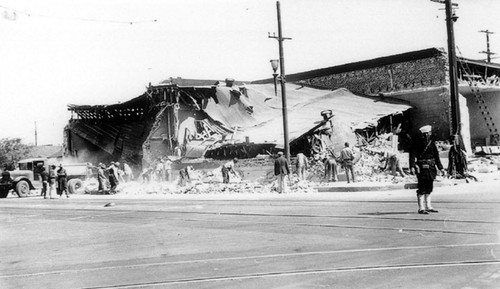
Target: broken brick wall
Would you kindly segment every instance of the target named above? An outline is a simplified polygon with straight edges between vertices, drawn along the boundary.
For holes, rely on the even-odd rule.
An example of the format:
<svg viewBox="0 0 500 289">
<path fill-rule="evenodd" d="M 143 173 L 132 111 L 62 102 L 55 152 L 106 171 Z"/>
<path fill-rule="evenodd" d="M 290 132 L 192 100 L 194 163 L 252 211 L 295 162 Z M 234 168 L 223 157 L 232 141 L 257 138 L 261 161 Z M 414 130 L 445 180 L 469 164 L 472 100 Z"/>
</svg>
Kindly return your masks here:
<svg viewBox="0 0 500 289">
<path fill-rule="evenodd" d="M 302 84 L 331 89 L 346 88 L 355 93 L 369 95 L 382 95 L 407 101 L 416 109 L 409 111 L 410 125 L 410 134 L 413 135 L 421 126 L 429 124 L 433 126 L 436 137 L 440 139 L 448 139 L 451 129 L 450 95 L 448 88 L 448 71 L 447 58 L 445 52 L 437 55 L 425 58 L 411 60 L 369 68 L 306 79 L 297 82 Z"/>
<path fill-rule="evenodd" d="M 442 86 L 447 84 L 447 59 L 444 53 L 436 56 L 420 59 L 391 64 L 351 71 L 300 80 L 298 83 L 311 86 L 331 89 L 346 88 L 355 93 L 369 95 L 377 95 L 381 93 L 386 93 Z"/>
</svg>

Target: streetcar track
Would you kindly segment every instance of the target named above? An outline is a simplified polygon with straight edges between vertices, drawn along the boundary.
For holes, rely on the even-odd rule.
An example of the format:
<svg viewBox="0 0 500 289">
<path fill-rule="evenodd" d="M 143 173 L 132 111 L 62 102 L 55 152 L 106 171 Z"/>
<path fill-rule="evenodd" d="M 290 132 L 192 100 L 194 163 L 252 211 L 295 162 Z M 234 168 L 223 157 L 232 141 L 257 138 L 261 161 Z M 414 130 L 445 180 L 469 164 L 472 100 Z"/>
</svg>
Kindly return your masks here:
<svg viewBox="0 0 500 289">
<path fill-rule="evenodd" d="M 408 269 L 418 269 L 423 268 L 425 269 L 443 267 L 476 266 L 495 265 L 500 264 L 500 260 L 472 260 L 468 261 L 424 263 L 416 263 L 389 265 L 367 266 L 358 266 L 304 270 L 284 271 L 276 271 L 257 273 L 245 274 L 225 275 L 200 278 L 187 278 L 170 280 L 143 282 L 102 286 L 83 287 L 82 289 L 94 289 L 117 288 L 130 288 L 151 287 L 168 285 L 181 284 L 202 283 L 220 281 L 229 281 L 260 278 L 267 278 L 289 276 L 298 276 L 318 274 L 326 274 L 350 272 L 369 271 L 395 270 Z"/>
<path fill-rule="evenodd" d="M 50 275 L 73 274 L 88 272 L 107 270 L 133 269 L 142 268 L 165 266 L 188 264 L 231 261 L 256 260 L 282 258 L 326 255 L 343 254 L 362 253 L 383 252 L 409 250 L 419 250 L 446 249 L 474 247 L 500 246 L 500 242 L 493 242 L 489 243 L 456 244 L 440 245 L 410 246 L 390 247 L 372 248 L 350 249 L 323 251 L 299 252 L 249 256 L 226 257 L 186 260 L 148 263 L 140 264 L 124 265 L 97 267 L 78 269 L 71 269 L 50 271 L 31 273 L 27 273 L 7 275 L 0 275 L 0 279 L 33 277 Z M 459 262 L 470 262 L 468 260 Z M 499 262 L 500 260 L 494 260 Z"/>
<path fill-rule="evenodd" d="M 257 222 L 253 221 L 233 220 L 217 220 L 195 219 L 185 219 L 179 218 L 178 220 L 186 221 L 207 222 L 212 222 L 239 223 L 256 224 L 277 225 L 289 225 L 311 227 L 337 228 L 350 229 L 380 230 L 396 231 L 401 232 L 419 232 L 436 233 L 459 234 L 473 235 L 490 236 L 498 236 L 498 233 L 490 233 L 470 231 L 463 231 L 435 229 L 422 229 L 418 228 L 396 227 L 389 227 L 367 226 L 352 225 L 330 224 L 323 224 L 301 223 L 279 222 Z"/>
<path fill-rule="evenodd" d="M 443 219 L 437 218 L 430 218 L 426 216 L 410 218 L 398 217 L 381 217 L 382 212 L 376 212 L 369 215 L 327 215 L 295 214 L 279 214 L 257 213 L 222 212 L 184 211 L 154 210 L 118 210 L 114 209 L 113 212 L 131 213 L 158 213 L 181 214 L 213 215 L 218 216 L 245 216 L 268 217 L 280 217 L 303 218 L 325 218 L 348 219 L 378 219 L 382 220 L 415 221 L 436 222 L 459 223 L 490 224 L 500 224 L 500 221 L 473 220 L 453 219 L 447 218 Z M 102 212 L 102 210 L 92 209 L 73 209 L 57 208 L 57 210 L 82 211 Z M 74 217 L 74 219 L 83 219 L 86 217 L 94 217 L 100 215 L 91 215 L 87 216 Z M 413 215 L 413 213 L 403 212 L 402 215 Z M 42 209 L 41 210 L 53 211 L 55 209 Z M 24 217 L 28 217 L 27 216 L 20 214 Z M 167 217 L 162 218 L 166 219 Z"/>
</svg>

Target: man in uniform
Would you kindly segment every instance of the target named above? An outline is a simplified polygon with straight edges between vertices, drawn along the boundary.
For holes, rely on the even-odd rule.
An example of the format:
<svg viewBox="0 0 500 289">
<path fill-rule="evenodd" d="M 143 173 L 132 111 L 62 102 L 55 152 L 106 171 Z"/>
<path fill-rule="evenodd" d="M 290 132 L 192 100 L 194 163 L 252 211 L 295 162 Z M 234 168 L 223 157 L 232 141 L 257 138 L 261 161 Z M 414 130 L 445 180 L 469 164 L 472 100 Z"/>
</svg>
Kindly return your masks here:
<svg viewBox="0 0 500 289">
<path fill-rule="evenodd" d="M 417 193 L 418 209 L 418 214 L 427 214 L 430 212 L 437 213 L 438 211 L 433 208 L 431 204 L 431 194 L 433 190 L 433 182 L 436 177 L 438 168 L 444 175 L 444 170 L 439 157 L 439 153 L 436 144 L 431 138 L 432 127 L 429 124 L 420 128 L 420 137 L 415 138 L 410 151 L 410 166 L 412 174 L 416 172 L 418 183 Z"/>
</svg>

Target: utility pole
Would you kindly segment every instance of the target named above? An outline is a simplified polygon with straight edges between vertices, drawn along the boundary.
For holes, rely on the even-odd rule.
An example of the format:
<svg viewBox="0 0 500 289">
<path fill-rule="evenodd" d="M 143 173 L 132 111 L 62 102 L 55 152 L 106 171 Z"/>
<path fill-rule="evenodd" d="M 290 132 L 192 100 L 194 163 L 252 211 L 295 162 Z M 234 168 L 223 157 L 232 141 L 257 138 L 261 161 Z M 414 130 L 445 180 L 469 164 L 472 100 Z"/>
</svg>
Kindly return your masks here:
<svg viewBox="0 0 500 289">
<path fill-rule="evenodd" d="M 451 0 L 445 0 L 446 22 L 447 27 L 448 45 L 449 70 L 450 88 L 451 115 L 452 121 L 452 129 L 451 133 L 456 135 L 460 134 L 461 130 L 460 119 L 460 112 L 458 90 L 457 76 L 458 76 L 456 56 L 455 48 L 454 29 L 454 22 L 456 22 L 458 18 L 454 13 Z"/>
<path fill-rule="evenodd" d="M 460 113 L 458 93 L 458 84 L 457 82 L 458 74 L 455 48 L 454 31 L 453 23 L 457 21 L 458 18 L 455 14 L 453 8 L 458 8 L 458 4 L 454 3 L 450 0 L 430 0 L 430 1 L 442 4 L 445 4 L 446 22 L 447 31 L 448 47 L 449 76 L 450 84 L 450 92 L 451 114 L 451 134 L 453 135 L 460 134 L 461 130 L 460 119 Z"/>
<path fill-rule="evenodd" d="M 286 98 L 286 86 L 285 88 L 286 81 L 284 60 L 283 45 L 283 40 L 288 40 L 292 38 L 286 38 L 282 37 L 281 13 L 280 10 L 280 2 L 278 1 L 276 2 L 277 10 L 278 32 L 277 38 L 275 35 L 271 36 L 269 34 L 268 38 L 273 38 L 278 40 L 279 46 L 279 54 L 280 74 L 279 79 L 281 84 L 282 104 L 283 123 L 284 137 L 284 142 L 285 154 L 286 158 L 290 163 L 290 152 L 288 130 L 287 103 Z"/>
<path fill-rule="evenodd" d="M 488 30 L 482 30 L 478 32 L 481 32 L 486 34 L 486 39 L 487 49 L 486 51 L 482 51 L 479 53 L 483 53 L 487 55 L 487 62 L 490 63 L 491 63 L 491 55 L 496 54 L 490 51 L 490 45 L 489 36 L 490 34 L 494 34 L 495 33 Z"/>
</svg>

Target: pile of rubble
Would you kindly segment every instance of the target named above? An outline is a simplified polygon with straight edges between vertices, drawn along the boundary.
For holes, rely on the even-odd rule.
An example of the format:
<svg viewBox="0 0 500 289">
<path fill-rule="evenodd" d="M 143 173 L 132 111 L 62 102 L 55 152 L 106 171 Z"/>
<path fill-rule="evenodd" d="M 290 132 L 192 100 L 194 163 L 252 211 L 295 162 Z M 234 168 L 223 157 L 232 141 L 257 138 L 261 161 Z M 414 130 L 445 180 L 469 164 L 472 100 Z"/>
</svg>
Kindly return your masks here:
<svg viewBox="0 0 500 289">
<path fill-rule="evenodd" d="M 469 159 L 468 160 L 468 168 L 469 172 L 485 173 L 489 173 L 494 172 L 498 170 L 500 170 L 500 156 L 496 155 L 489 155 L 491 156 L 486 156 L 476 157 Z"/>
<path fill-rule="evenodd" d="M 222 176 L 220 168 L 207 171 L 201 170 L 195 170 L 191 168 L 189 172 L 190 179 L 184 187 L 180 185 L 179 177 L 172 182 L 158 182 L 154 181 L 146 182 L 139 182 L 135 181 L 124 183 L 120 183 L 117 188 L 117 193 L 131 195 L 158 194 L 226 194 L 253 193 L 258 194 L 277 193 L 277 179 L 273 171 L 267 171 L 260 177 L 254 181 L 244 181 L 241 176 L 230 173 L 230 184 L 222 184 Z M 286 193 L 311 193 L 316 191 L 314 182 L 302 181 L 294 174 L 288 177 Z M 258 158 L 254 160 L 243 160 L 238 162 L 238 166 L 260 166 L 264 165 L 268 166 L 273 160 L 269 158 Z M 84 191 L 88 194 L 97 194 L 98 186 L 96 179 L 90 179 L 84 183 Z"/>
<path fill-rule="evenodd" d="M 208 171 L 191 169 L 189 173 L 190 179 L 185 186 L 181 186 L 179 178 L 172 182 L 157 182 L 153 181 L 144 183 L 135 181 L 120 184 L 117 189 L 119 194 L 137 195 L 148 194 L 232 194 L 249 193 L 260 194 L 277 193 L 277 179 L 274 175 L 273 167 L 274 159 L 267 155 L 259 155 L 255 158 L 240 160 L 235 167 L 240 175 L 231 174 L 229 184 L 223 184 L 220 167 Z M 356 151 L 359 156 L 354 167 L 357 182 L 400 183 L 413 183 L 417 182 L 416 176 L 410 175 L 407 169 L 405 170 L 406 176 L 393 175 L 391 171 L 383 169 L 385 163 L 383 157 L 385 151 L 393 151 L 386 136 L 382 136 L 374 142 Z M 311 158 L 306 175 L 306 180 L 300 180 L 295 173 L 291 174 L 287 181 L 287 193 L 309 193 L 316 192 L 318 187 L 325 186 L 329 184 L 324 178 L 324 155 L 318 154 Z M 487 156 L 483 157 L 473 157 L 468 160 L 469 165 L 468 171 L 474 173 L 486 173 L 495 172 L 500 169 L 500 156 Z M 241 177 L 243 168 L 254 168 L 256 172 L 261 174 L 254 180 L 246 180 Z M 84 183 L 85 193 L 93 194 L 97 192 L 97 180 L 91 179 Z M 338 167 L 339 181 L 343 181 L 344 172 L 339 163 Z M 291 170 L 295 171 L 294 163 L 292 159 Z"/>
</svg>

